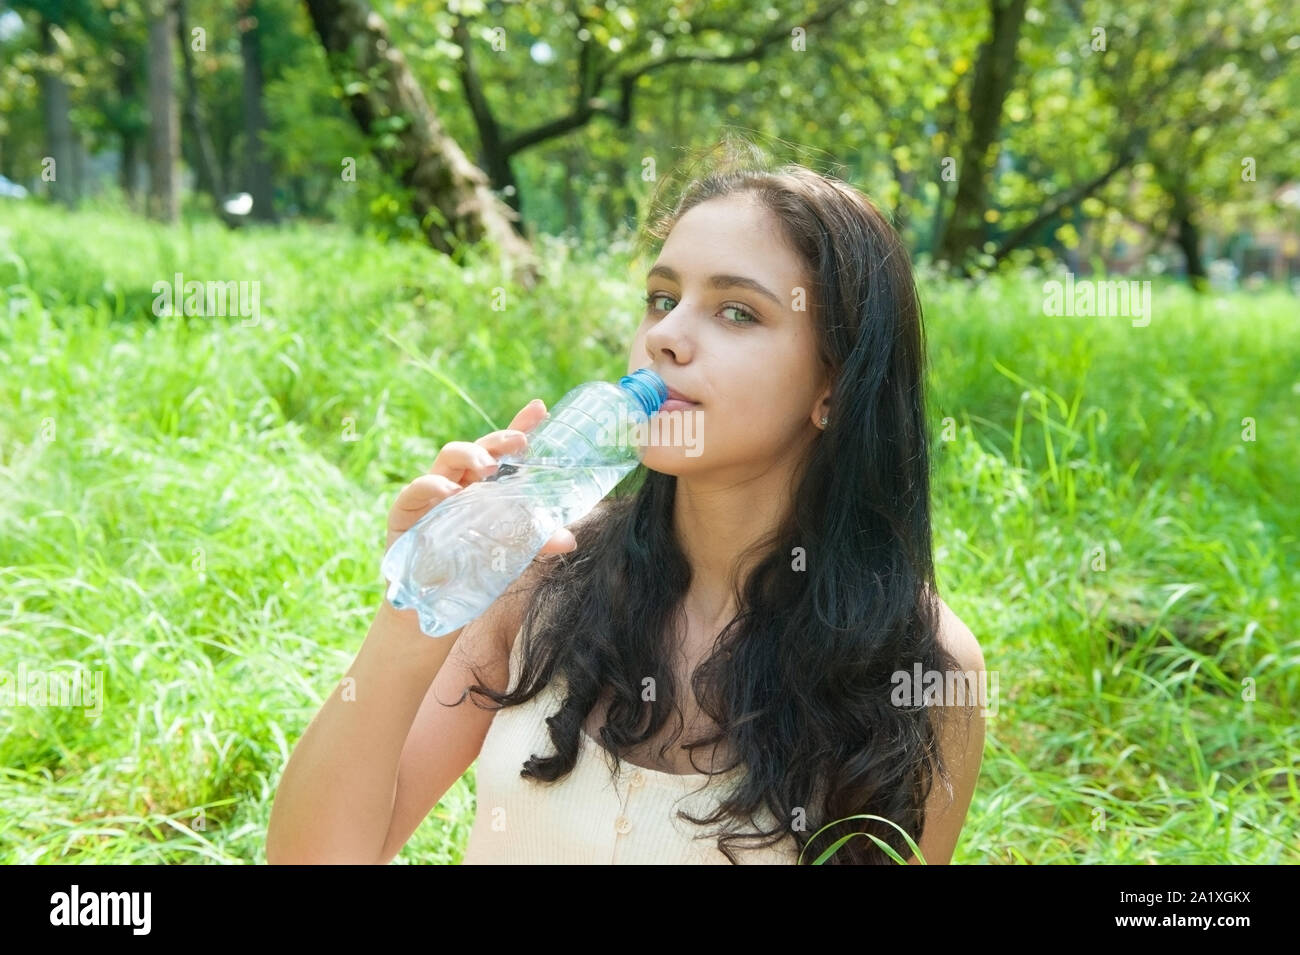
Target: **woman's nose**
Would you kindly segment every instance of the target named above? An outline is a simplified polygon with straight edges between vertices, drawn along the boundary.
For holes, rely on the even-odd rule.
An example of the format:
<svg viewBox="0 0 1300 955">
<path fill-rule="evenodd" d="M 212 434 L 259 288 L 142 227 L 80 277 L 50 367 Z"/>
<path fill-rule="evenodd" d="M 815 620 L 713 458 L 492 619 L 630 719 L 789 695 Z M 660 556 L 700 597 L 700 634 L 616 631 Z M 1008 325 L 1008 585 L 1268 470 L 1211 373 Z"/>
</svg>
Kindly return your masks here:
<svg viewBox="0 0 1300 955">
<path fill-rule="evenodd" d="M 690 339 L 689 320 L 682 305 L 679 304 L 668 313 L 656 321 L 646 334 L 646 344 L 647 350 L 653 359 L 660 352 L 669 354 L 678 362 L 688 360 L 693 349 Z"/>
</svg>

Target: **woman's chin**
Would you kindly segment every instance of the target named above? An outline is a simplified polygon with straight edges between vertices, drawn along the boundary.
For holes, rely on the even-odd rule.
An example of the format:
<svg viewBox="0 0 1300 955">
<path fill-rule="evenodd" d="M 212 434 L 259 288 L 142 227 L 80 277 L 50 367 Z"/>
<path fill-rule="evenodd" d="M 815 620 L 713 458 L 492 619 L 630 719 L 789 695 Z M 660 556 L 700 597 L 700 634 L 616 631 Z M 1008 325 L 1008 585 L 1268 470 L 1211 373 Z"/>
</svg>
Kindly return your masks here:
<svg viewBox="0 0 1300 955">
<path fill-rule="evenodd" d="M 702 459 L 704 415 L 694 406 L 684 408 L 658 412 L 649 419 L 641 436 L 640 450 L 647 466 L 653 469 L 671 473 L 690 468 Z"/>
<path fill-rule="evenodd" d="M 641 447 L 641 462 L 646 468 L 662 473 L 677 476 L 691 473 L 699 470 L 704 461 L 704 456 L 696 449 L 678 446 L 652 445 Z"/>
</svg>

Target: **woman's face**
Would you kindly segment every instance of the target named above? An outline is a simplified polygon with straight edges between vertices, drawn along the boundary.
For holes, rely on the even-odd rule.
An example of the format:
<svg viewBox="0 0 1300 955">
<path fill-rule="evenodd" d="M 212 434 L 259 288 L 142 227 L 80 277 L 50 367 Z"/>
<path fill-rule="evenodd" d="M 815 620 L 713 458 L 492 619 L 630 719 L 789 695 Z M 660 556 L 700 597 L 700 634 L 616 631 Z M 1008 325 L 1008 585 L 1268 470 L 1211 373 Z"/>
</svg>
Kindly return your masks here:
<svg viewBox="0 0 1300 955">
<path fill-rule="evenodd" d="M 630 349 L 628 372 L 647 367 L 659 374 L 670 388 L 697 403 L 685 411 L 659 411 L 659 429 L 643 449 L 643 463 L 653 470 L 677 475 L 722 474 L 742 480 L 783 461 L 799 459 L 817 433 L 821 416 L 829 413 L 827 379 L 817 358 L 811 307 L 811 285 L 803 262 L 783 241 L 775 217 L 748 194 L 711 199 L 690 209 L 675 225 L 647 276 L 646 291 L 652 295 Z"/>
</svg>

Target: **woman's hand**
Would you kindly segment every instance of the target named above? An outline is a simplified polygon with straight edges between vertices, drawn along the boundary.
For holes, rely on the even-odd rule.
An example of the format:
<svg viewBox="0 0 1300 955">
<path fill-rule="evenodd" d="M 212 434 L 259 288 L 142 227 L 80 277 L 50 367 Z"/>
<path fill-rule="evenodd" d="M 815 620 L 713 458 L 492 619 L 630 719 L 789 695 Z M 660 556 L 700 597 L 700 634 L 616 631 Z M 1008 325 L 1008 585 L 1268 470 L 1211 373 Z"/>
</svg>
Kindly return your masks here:
<svg viewBox="0 0 1300 955">
<path fill-rule="evenodd" d="M 546 406 L 541 399 L 534 399 L 516 414 L 508 429 L 492 432 L 474 441 L 452 441 L 443 446 L 427 474 L 416 478 L 400 492 L 389 512 L 385 553 L 399 537 L 437 504 L 474 482 L 488 477 L 498 470 L 497 458 L 510 454 L 523 453 L 527 447 L 526 434 L 547 416 Z M 558 528 L 538 554 L 564 553 L 576 549 L 576 539 L 567 528 Z"/>
</svg>

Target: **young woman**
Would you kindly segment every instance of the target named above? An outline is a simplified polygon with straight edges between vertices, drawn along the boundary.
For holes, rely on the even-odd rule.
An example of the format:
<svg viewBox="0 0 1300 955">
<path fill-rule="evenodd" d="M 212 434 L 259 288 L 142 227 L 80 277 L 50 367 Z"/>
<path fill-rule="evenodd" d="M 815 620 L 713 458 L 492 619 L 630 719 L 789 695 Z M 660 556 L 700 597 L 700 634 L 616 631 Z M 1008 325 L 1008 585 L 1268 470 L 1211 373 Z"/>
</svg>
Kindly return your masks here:
<svg viewBox="0 0 1300 955">
<path fill-rule="evenodd" d="M 420 635 L 413 617 L 384 602 L 342 689 L 327 702 L 296 748 L 279 788 L 268 835 L 268 859 L 276 861 L 390 861 L 450 786 L 476 759 L 477 811 L 465 862 L 583 862 L 808 863 L 849 833 L 828 864 L 889 863 L 891 858 L 869 834 L 916 863 L 901 831 L 915 840 L 926 863 L 949 862 L 978 777 L 985 730 L 978 709 L 949 698 L 899 698 L 898 686 L 918 672 L 982 674 L 984 659 L 972 634 L 936 595 L 932 558 L 921 311 L 906 251 L 876 207 L 852 186 L 794 164 L 775 169 L 727 150 L 653 216 L 642 245 L 658 253 L 646 277 L 646 311 L 629 350 L 628 370 L 651 367 L 679 399 L 670 413 L 694 416 L 696 447 L 647 444 L 630 493 L 615 494 L 570 530 L 559 530 L 530 568 L 477 621 L 437 641 Z M 430 472 L 404 489 L 390 513 L 389 544 L 437 501 L 494 471 L 496 457 L 521 449 L 546 408 L 535 399 L 502 432 L 444 446 Z"/>
</svg>

